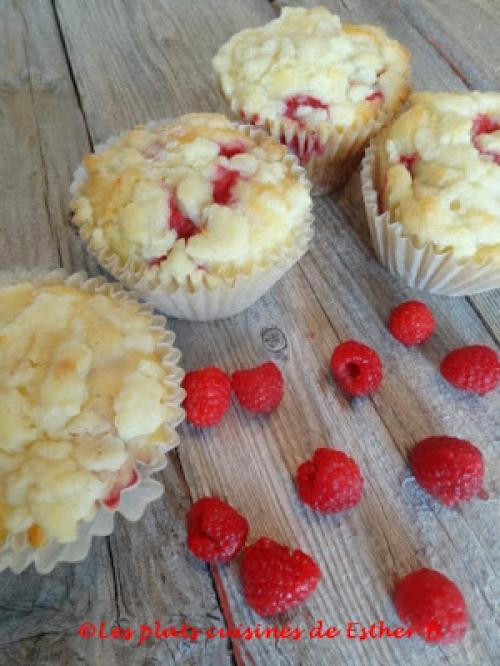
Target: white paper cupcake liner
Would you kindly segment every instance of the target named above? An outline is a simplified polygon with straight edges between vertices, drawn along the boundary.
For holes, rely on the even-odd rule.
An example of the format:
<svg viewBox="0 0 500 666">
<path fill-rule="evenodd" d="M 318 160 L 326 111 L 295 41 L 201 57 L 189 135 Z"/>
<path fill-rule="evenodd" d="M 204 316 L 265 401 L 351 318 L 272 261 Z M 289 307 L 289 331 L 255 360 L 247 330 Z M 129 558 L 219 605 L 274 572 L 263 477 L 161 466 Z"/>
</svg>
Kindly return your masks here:
<svg viewBox="0 0 500 666">
<path fill-rule="evenodd" d="M 180 387 L 185 372 L 177 365 L 182 354 L 173 346 L 175 338 L 173 333 L 165 329 L 165 319 L 153 313 L 149 305 L 141 304 L 138 313 L 150 315 L 151 329 L 161 334 L 156 349 L 160 356 L 162 365 L 168 369 L 168 385 L 172 393 L 169 404 L 176 414 L 176 418 L 171 422 L 165 424 L 165 442 L 157 447 L 152 458 L 147 461 L 136 460 L 133 464 L 139 478 L 134 485 L 121 491 L 118 504 L 112 509 L 102 505 L 90 521 L 80 521 L 77 540 L 65 544 L 52 541 L 39 548 L 29 546 L 24 538 L 11 537 L 0 548 L 0 571 L 10 568 L 14 573 L 20 573 L 33 562 L 38 573 L 45 574 L 53 570 L 58 562 L 75 562 L 83 560 L 88 554 L 93 536 L 106 536 L 112 533 L 114 526 L 114 515 L 117 511 L 128 520 L 135 522 L 141 518 L 148 505 L 163 494 L 163 484 L 151 478 L 152 474 L 164 468 L 167 463 L 166 452 L 179 444 L 179 436 L 175 429 L 184 418 L 184 412 L 181 406 L 186 392 Z M 83 271 L 69 276 L 62 269 L 48 272 L 20 270 L 16 271 L 0 271 L 0 287 L 28 280 L 38 285 L 63 283 L 93 294 L 102 294 L 122 302 L 137 303 L 137 296 L 123 290 L 119 284 L 106 282 L 104 278 L 89 278 Z"/>
<path fill-rule="evenodd" d="M 373 142 L 362 161 L 361 174 L 362 193 L 373 247 L 380 262 L 390 273 L 399 278 L 408 286 L 434 293 L 450 296 L 464 296 L 500 288 L 500 267 L 492 262 L 481 264 L 471 261 L 458 261 L 451 251 L 440 252 L 432 242 L 418 243 L 398 221 L 391 222 L 389 212 L 379 213 L 378 202 L 378 194 L 375 181 L 375 147 Z"/>
<path fill-rule="evenodd" d="M 98 243 L 92 235 L 94 227 L 88 223 L 78 225 L 80 235 L 90 252 L 105 269 L 125 286 L 137 292 L 145 300 L 168 316 L 192 321 L 207 321 L 226 318 L 244 311 L 254 303 L 280 279 L 306 252 L 313 233 L 312 225 L 314 217 L 310 213 L 297 230 L 297 234 L 288 248 L 281 248 L 268 256 L 261 265 L 256 264 L 248 274 L 240 273 L 230 280 L 220 278 L 215 285 L 208 285 L 204 283 L 188 288 L 182 285 L 166 285 L 160 282 L 159 277 L 147 274 L 144 262 L 134 261 L 124 262 L 104 244 Z M 72 195 L 77 196 L 78 192 L 88 177 L 86 168 L 82 165 L 75 171 L 70 189 Z M 241 128 L 252 140 L 269 136 L 262 129 L 242 124 Z M 293 164 L 293 169 L 302 182 L 308 182 L 305 173 L 294 155 L 288 154 L 285 159 Z M 129 130 L 118 135 L 95 147 L 95 152 L 102 152 L 118 142 Z M 167 118 L 162 120 L 147 123 L 146 127 L 155 128 L 173 121 Z"/>
<path fill-rule="evenodd" d="M 409 93 L 409 88 L 401 90 L 401 97 L 391 108 L 381 107 L 373 118 L 365 124 L 339 132 L 329 123 L 323 122 L 316 128 L 310 128 L 295 121 L 285 118 L 273 119 L 265 118 L 257 125 L 262 127 L 279 142 L 283 142 L 294 152 L 293 146 L 298 146 L 300 153 L 311 151 L 311 156 L 306 163 L 302 164 L 312 184 L 312 194 L 319 196 L 342 187 L 358 165 L 369 142 L 396 114 Z M 233 115 L 238 119 L 249 120 L 244 111 L 234 99 L 227 98 L 218 80 L 217 82 L 220 94 Z M 321 154 L 314 152 L 312 148 L 318 139 L 323 148 Z"/>
</svg>

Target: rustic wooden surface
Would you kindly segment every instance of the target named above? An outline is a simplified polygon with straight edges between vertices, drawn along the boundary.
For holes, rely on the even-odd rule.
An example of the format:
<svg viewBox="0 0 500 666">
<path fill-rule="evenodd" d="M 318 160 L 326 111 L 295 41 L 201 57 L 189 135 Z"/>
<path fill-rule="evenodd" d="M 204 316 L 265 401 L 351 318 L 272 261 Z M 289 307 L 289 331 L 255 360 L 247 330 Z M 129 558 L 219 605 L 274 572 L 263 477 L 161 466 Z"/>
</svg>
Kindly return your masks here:
<svg viewBox="0 0 500 666">
<path fill-rule="evenodd" d="M 162 476 L 167 492 L 137 525 L 120 520 L 112 537 L 95 540 L 89 558 L 76 565 L 59 565 L 51 575 L 40 577 L 30 570 L 18 576 L 0 573 L 0 664 L 215 664 L 295 665 L 366 664 L 494 664 L 500 657 L 495 608 L 500 592 L 496 573 L 500 564 L 498 533 L 500 479 L 494 445 L 499 433 L 499 393 L 479 399 L 458 394 L 441 381 L 436 370 L 440 358 L 453 347 L 475 341 L 494 345 L 500 334 L 500 291 L 461 300 L 424 296 L 438 317 L 437 334 L 421 349 L 405 351 L 385 333 L 384 322 L 393 304 L 415 294 L 395 281 L 374 260 L 366 230 L 357 177 L 356 173 L 340 196 L 322 198 L 316 202 L 316 238 L 308 255 L 260 302 L 237 318 L 210 324 L 171 321 L 187 368 L 216 363 L 229 370 L 271 358 L 281 365 L 288 389 L 282 407 L 266 419 L 251 418 L 235 406 L 217 429 L 199 432 L 186 425 L 181 428 L 182 444 Z M 222 108 L 212 82 L 210 59 L 220 45 L 236 30 L 264 23 L 275 15 L 277 4 L 315 4 L 261 0 L 105 0 L 5 0 L 1 3 L 0 30 L 3 55 L 0 61 L 0 230 L 2 267 L 63 267 L 99 271 L 68 226 L 68 184 L 83 152 L 134 123 L 195 110 L 214 110 Z M 390 598 L 394 578 L 421 564 L 441 569 L 460 585 L 468 601 L 472 625 L 463 643 L 443 648 L 427 646 L 417 639 L 357 641 L 344 639 L 288 642 L 269 640 L 155 641 L 144 646 L 118 641 L 79 638 L 76 631 L 83 620 L 132 627 L 158 619 L 165 625 L 188 623 L 201 627 L 267 624 L 249 610 L 242 599 L 236 564 L 209 571 L 185 551 L 183 518 L 192 498 L 214 493 L 229 500 L 250 518 L 252 539 L 264 534 L 313 554 L 325 575 L 312 600 L 279 622 L 308 627 L 321 618 L 329 625 L 344 625 L 349 621 L 398 623 Z M 322 0 L 348 21 L 380 23 L 412 50 L 415 89 L 499 88 L 500 81 L 500 5 L 494 0 Z M 450 511 L 423 495 L 407 470 L 406 453 L 416 440 L 436 432 L 471 438 L 481 447 L 486 458 L 488 501 L 477 500 Z M 291 479 L 299 463 L 319 445 L 338 446 L 358 458 L 367 482 L 362 504 L 344 517 L 320 517 L 300 505 Z M 371 399 L 347 401 L 328 376 L 328 360 L 334 344 L 354 336 L 379 349 L 387 371 L 381 391 Z"/>
</svg>

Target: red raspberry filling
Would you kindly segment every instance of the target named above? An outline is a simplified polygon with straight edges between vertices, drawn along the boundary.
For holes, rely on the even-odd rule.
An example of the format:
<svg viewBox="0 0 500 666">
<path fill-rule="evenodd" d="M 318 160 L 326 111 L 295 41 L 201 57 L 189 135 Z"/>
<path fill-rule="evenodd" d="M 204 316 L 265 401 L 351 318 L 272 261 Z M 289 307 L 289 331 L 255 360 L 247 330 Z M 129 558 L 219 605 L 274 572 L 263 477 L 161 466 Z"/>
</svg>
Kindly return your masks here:
<svg viewBox="0 0 500 666">
<path fill-rule="evenodd" d="M 132 468 L 129 476 L 125 480 L 119 479 L 114 485 L 106 497 L 103 501 L 104 504 L 108 509 L 113 510 L 118 506 L 120 499 L 121 493 L 124 489 L 129 488 L 137 484 L 139 477 L 136 469 Z"/>
<path fill-rule="evenodd" d="M 399 156 L 399 161 L 409 172 L 413 178 L 414 172 L 414 167 L 416 162 L 420 157 L 417 152 L 409 154 L 403 154 Z M 385 194 L 387 186 L 387 172 L 384 177 L 383 187 L 379 193 L 378 198 L 378 202 L 379 212 L 382 213 L 385 211 Z"/>
<path fill-rule="evenodd" d="M 219 155 L 229 158 L 233 157 L 234 155 L 241 154 L 246 152 L 246 146 L 244 142 L 239 140 L 237 140 L 224 144 L 220 144 L 219 151 Z"/>
<path fill-rule="evenodd" d="M 329 105 L 314 97 L 306 95 L 295 95 L 285 99 L 285 111 L 284 116 L 297 121 L 301 122 L 301 118 L 297 116 L 297 111 L 300 106 L 307 106 L 314 109 L 320 108 L 328 111 Z"/>
<path fill-rule="evenodd" d="M 287 141 L 283 133 L 281 136 L 279 141 L 288 147 L 298 158 L 301 165 L 307 164 L 313 155 L 316 154 L 321 155 L 324 151 L 324 147 L 321 143 L 318 136 L 312 132 L 307 140 L 301 145 L 298 135 L 294 134 L 291 140 Z"/>
<path fill-rule="evenodd" d="M 492 151 L 486 151 L 481 148 L 477 138 L 479 135 L 490 134 L 500 130 L 500 122 L 495 120 L 494 120 L 485 114 L 479 114 L 474 120 L 471 132 L 472 142 L 474 146 L 481 155 L 485 155 L 493 158 L 493 161 L 498 165 L 500 165 L 500 154 Z"/>
<path fill-rule="evenodd" d="M 374 91 L 374 92 L 367 96 L 366 96 L 365 100 L 368 101 L 374 101 L 378 99 L 382 101 L 384 100 L 384 96 L 382 92 L 380 91 Z"/>
<path fill-rule="evenodd" d="M 240 111 L 240 118 L 246 123 L 248 123 L 254 125 L 258 125 L 262 124 L 261 118 L 260 118 L 259 114 L 255 113 L 251 114 L 248 114 L 244 111 Z"/>
<path fill-rule="evenodd" d="M 399 156 L 399 162 L 405 166 L 405 167 L 410 173 L 413 177 L 413 171 L 415 163 L 419 158 L 419 154 L 415 152 L 410 154 L 403 154 Z"/>
<path fill-rule="evenodd" d="M 200 231 L 188 217 L 184 216 L 180 209 L 175 197 L 169 194 L 169 229 L 175 230 L 179 238 L 185 239 L 186 240 L 195 235 Z M 147 262 L 150 267 L 156 266 L 166 259 L 167 255 L 151 259 Z"/>
<path fill-rule="evenodd" d="M 170 195 L 169 203 L 170 213 L 169 224 L 169 228 L 175 230 L 179 238 L 187 239 L 200 232 L 198 229 L 189 218 L 183 215 L 179 207 L 176 198 Z"/>
<path fill-rule="evenodd" d="M 219 165 L 216 172 L 216 176 L 213 182 L 213 197 L 214 203 L 222 205 L 228 205 L 233 203 L 233 189 L 240 178 L 240 172 L 235 170 L 231 170 Z"/>
</svg>

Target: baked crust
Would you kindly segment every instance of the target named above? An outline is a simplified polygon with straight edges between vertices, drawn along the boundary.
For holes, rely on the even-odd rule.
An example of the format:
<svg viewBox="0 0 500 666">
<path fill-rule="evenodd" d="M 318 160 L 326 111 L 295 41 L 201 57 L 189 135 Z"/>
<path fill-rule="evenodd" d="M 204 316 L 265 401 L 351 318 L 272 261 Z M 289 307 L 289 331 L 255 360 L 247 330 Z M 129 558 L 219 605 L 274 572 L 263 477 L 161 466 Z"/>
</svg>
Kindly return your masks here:
<svg viewBox="0 0 500 666">
<path fill-rule="evenodd" d="M 400 43 L 389 38 L 382 28 L 369 25 L 341 24 L 340 19 L 323 7 L 309 8 L 284 8 L 280 17 L 259 28 L 243 30 L 232 37 L 217 53 L 212 63 L 224 96 L 247 118 L 253 118 L 258 125 L 287 116 L 287 100 L 300 96 L 309 96 L 321 102 L 326 108 L 310 107 L 306 102 L 293 113 L 301 123 L 316 127 L 321 135 L 333 126 L 338 133 L 362 126 L 382 114 L 392 116 L 409 93 L 408 81 L 410 54 Z"/>
</svg>

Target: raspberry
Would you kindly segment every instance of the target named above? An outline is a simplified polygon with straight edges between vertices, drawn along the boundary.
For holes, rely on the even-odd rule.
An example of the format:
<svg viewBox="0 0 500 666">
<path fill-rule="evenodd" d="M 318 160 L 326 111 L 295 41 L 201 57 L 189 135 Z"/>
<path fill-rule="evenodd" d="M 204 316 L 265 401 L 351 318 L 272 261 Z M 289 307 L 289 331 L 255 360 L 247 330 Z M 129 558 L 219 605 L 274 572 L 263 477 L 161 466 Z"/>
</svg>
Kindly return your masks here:
<svg viewBox="0 0 500 666">
<path fill-rule="evenodd" d="M 391 333 L 397 340 L 407 346 L 417 345 L 427 340 L 433 333 L 435 326 L 434 318 L 430 309 L 422 302 L 415 300 L 402 303 L 394 308 L 390 315 L 388 326 Z"/>
<path fill-rule="evenodd" d="M 332 374 L 344 392 L 354 396 L 368 395 L 379 388 L 383 374 L 381 361 L 377 353 L 369 347 L 354 340 L 350 340 L 340 344 L 334 350 L 330 361 Z"/>
<path fill-rule="evenodd" d="M 228 143 L 220 144 L 219 151 L 219 155 L 231 158 L 232 156 L 246 152 L 246 144 L 242 141 L 237 139 Z"/>
<path fill-rule="evenodd" d="M 403 622 L 413 628 L 428 642 L 433 642 L 445 644 L 460 640 L 464 635 L 467 629 L 468 619 L 466 604 L 462 593 L 454 583 L 441 573 L 431 569 L 423 568 L 411 572 L 397 583 L 394 593 L 394 601 L 398 614 Z"/>
<path fill-rule="evenodd" d="M 183 405 L 186 412 L 186 418 L 192 425 L 200 427 L 217 425 L 229 408 L 231 397 L 231 386 L 230 379 L 221 369 L 214 367 L 187 372 L 183 384 L 186 394 Z"/>
<path fill-rule="evenodd" d="M 214 203 L 222 205 L 228 205 L 233 202 L 233 189 L 240 178 L 240 172 L 236 170 L 231 170 L 219 165 L 217 169 L 215 180 L 213 182 L 213 199 Z"/>
<path fill-rule="evenodd" d="M 495 351 L 485 345 L 470 345 L 453 350 L 441 361 L 440 372 L 447 381 L 459 389 L 479 394 L 484 394 L 495 389 L 500 381 L 500 362 Z"/>
<path fill-rule="evenodd" d="M 363 484 L 363 478 L 356 462 L 342 451 L 325 448 L 319 448 L 314 453 L 312 460 L 308 460 L 299 466 L 296 478 L 296 483 L 299 496 L 302 501 L 316 510 L 326 513 L 340 512 L 353 507 L 361 500 Z"/>
<path fill-rule="evenodd" d="M 232 386 L 237 398 L 242 406 L 254 413 L 266 413 L 271 411 L 278 407 L 283 397 L 283 377 L 279 368 L 272 362 L 266 362 L 260 366 L 250 369 L 235 371 L 232 376 Z"/>
<path fill-rule="evenodd" d="M 136 469 L 133 467 L 132 469 L 120 474 L 119 475 L 113 486 L 103 501 L 104 505 L 110 510 L 114 510 L 119 505 L 122 490 L 129 488 L 137 484 L 139 480 L 139 476 Z"/>
<path fill-rule="evenodd" d="M 285 110 L 284 115 L 289 118 L 300 122 L 301 118 L 297 115 L 298 107 L 305 106 L 314 109 L 322 109 L 327 110 L 329 109 L 329 105 L 314 97 L 306 95 L 295 95 L 285 99 Z"/>
<path fill-rule="evenodd" d="M 375 91 L 364 98 L 367 101 L 374 101 L 379 99 L 382 101 L 384 100 L 384 96 L 382 92 L 380 91 Z"/>
<path fill-rule="evenodd" d="M 200 231 L 189 218 L 183 215 L 175 198 L 171 196 L 169 200 L 170 217 L 169 218 L 169 228 L 175 230 L 179 238 L 187 239 L 196 234 Z"/>
<path fill-rule="evenodd" d="M 477 448 L 468 441 L 452 437 L 442 436 L 436 436 L 425 439 L 417 444 L 410 454 L 410 465 L 417 481 L 427 492 L 448 506 L 452 505 L 458 502 L 468 500 L 477 495 L 481 490 L 484 477 L 484 466 L 482 454 Z"/>
<path fill-rule="evenodd" d="M 216 497 L 203 497 L 194 503 L 187 515 L 187 546 L 195 556 L 204 561 L 214 563 L 223 563 L 234 559 L 243 547 L 247 538 L 249 526 L 246 519 L 227 503 Z"/>
<path fill-rule="evenodd" d="M 268 538 L 264 537 L 245 549 L 242 556 L 241 571 L 244 595 L 251 608 L 264 617 L 279 614 L 300 603 L 310 596 L 315 589 L 321 577 L 320 569 L 311 557 L 299 550 L 294 551 Z"/>
<path fill-rule="evenodd" d="M 410 175 L 413 175 L 414 166 L 419 157 L 418 153 L 415 152 L 410 154 L 401 154 L 399 157 L 399 162 L 409 171 Z"/>
<path fill-rule="evenodd" d="M 489 151 L 483 149 L 478 138 L 480 135 L 491 134 L 500 130 L 500 122 L 491 118 L 485 114 L 479 114 L 475 119 L 471 131 L 471 136 L 473 144 L 480 154 L 492 159 L 496 164 L 500 165 L 500 153 L 496 151 Z"/>
</svg>

